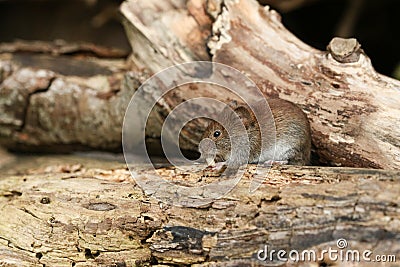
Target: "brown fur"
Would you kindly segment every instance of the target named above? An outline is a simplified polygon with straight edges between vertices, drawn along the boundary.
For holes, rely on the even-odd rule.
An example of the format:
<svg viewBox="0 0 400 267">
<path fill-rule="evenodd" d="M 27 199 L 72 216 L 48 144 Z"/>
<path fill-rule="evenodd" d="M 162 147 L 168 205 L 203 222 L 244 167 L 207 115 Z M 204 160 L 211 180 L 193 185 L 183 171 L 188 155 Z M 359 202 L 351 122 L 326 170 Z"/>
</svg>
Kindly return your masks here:
<svg viewBox="0 0 400 267">
<path fill-rule="evenodd" d="M 226 161 L 228 165 L 237 166 L 247 163 L 254 163 L 263 162 L 271 160 L 276 161 L 284 161 L 294 165 L 304 165 L 309 164 L 311 144 L 310 129 L 309 123 L 305 114 L 299 107 L 292 103 L 281 99 L 269 99 L 268 103 L 274 119 L 271 118 L 271 113 L 267 111 L 264 100 L 249 104 L 253 107 L 254 113 L 247 105 L 232 103 L 219 114 L 218 119 L 221 123 L 214 120 L 211 121 L 204 133 L 202 139 L 209 138 L 215 143 L 216 151 L 213 151 L 208 147 L 204 145 L 199 147 L 202 157 L 206 158 L 211 156 L 215 152 L 217 161 Z M 217 130 L 221 131 L 221 135 L 216 138 L 213 133 Z M 231 140 L 232 142 L 233 151 L 231 151 Z M 247 128 L 243 131 L 243 125 Z M 247 146 L 250 150 L 245 150 Z M 256 114 L 259 116 L 257 121 Z M 273 129 L 275 129 L 275 136 Z"/>
</svg>

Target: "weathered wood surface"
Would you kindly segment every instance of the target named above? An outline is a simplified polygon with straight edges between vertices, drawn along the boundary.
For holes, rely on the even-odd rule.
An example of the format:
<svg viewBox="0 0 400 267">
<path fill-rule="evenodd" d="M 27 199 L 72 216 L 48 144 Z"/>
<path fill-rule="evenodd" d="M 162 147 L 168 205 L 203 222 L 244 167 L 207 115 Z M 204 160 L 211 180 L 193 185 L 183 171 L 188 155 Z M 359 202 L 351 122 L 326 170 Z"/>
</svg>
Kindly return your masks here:
<svg viewBox="0 0 400 267">
<path fill-rule="evenodd" d="M 25 61 L 25 66 L 21 67 L 18 53 L 10 55 L 10 48 L 5 49 L 0 59 L 1 78 L 0 93 L 0 109 L 3 115 L 0 119 L 0 133 L 3 144 L 16 149 L 29 149 L 39 151 L 52 148 L 69 150 L 79 148 L 91 148 L 111 150 L 120 149 L 122 119 L 130 96 L 146 75 L 154 73 L 173 64 L 196 60 L 209 60 L 225 63 L 242 71 L 257 83 L 264 95 L 268 97 L 279 97 L 298 103 L 308 115 L 311 123 L 315 152 L 321 163 L 338 166 L 396 169 L 400 168 L 400 135 L 399 120 L 400 82 L 376 73 L 369 59 L 354 40 L 333 40 L 327 51 L 318 51 L 305 44 L 284 28 L 278 13 L 260 6 L 255 0 L 225 1 L 180 0 L 162 1 L 127 1 L 120 7 L 125 19 L 126 32 L 133 49 L 129 62 L 111 63 L 107 60 L 94 63 L 87 60 L 78 61 L 68 72 L 63 72 L 62 66 L 71 66 L 68 62 L 74 58 L 67 58 L 67 63 L 58 57 L 40 61 L 54 61 L 49 65 L 32 65 L 33 69 L 27 67 L 33 60 Z M 204 96 L 226 101 L 232 98 L 223 91 L 211 91 L 204 86 L 191 91 L 186 88 L 166 96 L 151 115 L 148 124 L 148 140 L 157 141 L 160 136 L 159 130 L 166 115 L 177 105 L 194 96 Z M 200 122 L 182 131 L 182 149 L 195 151 L 200 137 L 199 132 L 205 124 Z M 83 71 L 79 66 L 86 70 L 90 69 L 89 74 L 79 75 Z M 125 76 L 128 67 L 136 71 Z M 215 110 L 213 106 L 202 106 L 207 110 Z M 129 80 L 129 86 L 125 86 L 125 80 Z M 149 92 L 150 99 L 155 92 Z M 37 84 L 28 84 L 31 80 Z"/>
<path fill-rule="evenodd" d="M 274 249 L 315 249 L 319 251 L 331 247 L 337 249 L 336 240 L 343 237 L 348 241 L 349 249 L 372 250 L 374 255 L 380 254 L 400 256 L 400 173 L 396 171 L 370 170 L 362 169 L 279 166 L 272 169 L 263 185 L 253 194 L 247 193 L 252 171 L 248 172 L 236 188 L 227 195 L 202 208 L 187 208 L 171 206 L 144 195 L 131 177 L 128 171 L 119 164 L 104 165 L 103 169 L 80 164 L 63 164 L 31 169 L 28 174 L 0 178 L 0 264 L 7 266 L 116 266 L 180 265 L 195 264 L 199 266 L 260 266 L 273 264 L 256 260 L 256 253 L 267 244 Z M 318 263 L 308 262 L 286 263 L 286 266 L 319 266 L 330 263 L 326 260 Z M 348 266 L 348 263 L 336 262 L 337 265 Z M 365 261 L 353 266 L 365 266 Z M 383 266 L 400 266 L 397 262 L 392 264 Z M 266 172 L 262 168 L 259 173 Z"/>
<path fill-rule="evenodd" d="M 356 40 L 346 40 L 334 39 L 330 44 L 327 52 L 317 51 L 299 40 L 282 26 L 279 14 L 266 8 L 262 8 L 252 1 L 225 1 L 225 7 L 217 19 L 221 23 L 214 30 L 214 34 L 223 31 L 225 37 L 214 41 L 212 37 L 209 44 L 214 52 L 213 61 L 225 63 L 245 71 L 258 85 L 266 96 L 275 96 L 292 101 L 302 106 L 307 113 L 311 124 L 314 144 L 319 155 L 330 164 L 338 165 L 389 168 L 400 168 L 400 128 L 396 126 L 399 121 L 400 82 L 376 73 L 369 58 L 364 54 Z"/>
<path fill-rule="evenodd" d="M 128 72 L 128 67 L 123 59 L 112 59 L 122 54 L 104 48 L 88 45 L 81 46 L 77 44 L 26 43 L 16 42 L 17 43 L 0 46 L 0 143 L 6 147 L 16 150 L 29 151 L 55 151 L 59 152 L 90 148 L 95 149 L 120 150 L 121 134 L 121 127 L 124 113 L 131 97 L 143 78 L 140 73 L 132 71 Z M 83 54 L 91 52 L 99 57 L 88 57 Z"/>
<path fill-rule="evenodd" d="M 262 7 L 255 1 L 202 1 L 192 0 L 186 5 L 184 1 L 163 2 L 163 7 L 167 6 L 169 12 L 165 12 L 160 20 L 144 20 L 141 11 L 133 1 L 126 1 L 122 6 L 121 11 L 127 18 L 127 32 L 137 29 L 148 38 L 145 42 L 130 38 L 136 47 L 151 43 L 152 50 L 147 53 L 134 55 L 133 59 L 135 63 L 155 71 L 160 71 L 146 59 L 161 56 L 158 60 L 160 66 L 180 63 L 188 55 L 186 50 L 181 51 L 181 58 L 172 53 L 162 53 L 168 43 L 178 43 L 183 37 L 183 32 L 171 27 L 169 41 L 161 44 L 158 38 L 163 30 L 154 26 L 163 21 L 169 21 L 168 17 L 174 18 L 183 12 L 182 10 L 193 5 L 202 6 L 208 12 L 196 12 L 196 20 L 204 23 L 198 23 L 198 28 L 203 29 L 207 20 L 201 18 L 211 15 L 213 19 L 212 34 L 207 43 L 214 62 L 224 63 L 242 71 L 255 81 L 266 97 L 279 97 L 298 103 L 308 115 L 312 126 L 313 142 L 321 161 L 333 165 L 396 169 L 400 167 L 400 136 L 398 122 L 400 111 L 397 104 L 400 100 L 400 82 L 376 73 L 372 66 L 369 58 L 364 54 L 356 40 L 332 40 L 327 51 L 319 51 L 303 43 L 283 26 L 278 13 L 266 7 Z M 158 10 L 154 4 L 145 3 L 147 12 Z M 187 134 L 186 140 L 196 136 L 189 130 L 182 134 Z M 191 95 L 183 93 L 177 96 L 183 101 Z M 213 96 L 218 99 L 227 100 L 217 95 Z M 180 102 L 175 97 L 174 102 Z"/>
</svg>

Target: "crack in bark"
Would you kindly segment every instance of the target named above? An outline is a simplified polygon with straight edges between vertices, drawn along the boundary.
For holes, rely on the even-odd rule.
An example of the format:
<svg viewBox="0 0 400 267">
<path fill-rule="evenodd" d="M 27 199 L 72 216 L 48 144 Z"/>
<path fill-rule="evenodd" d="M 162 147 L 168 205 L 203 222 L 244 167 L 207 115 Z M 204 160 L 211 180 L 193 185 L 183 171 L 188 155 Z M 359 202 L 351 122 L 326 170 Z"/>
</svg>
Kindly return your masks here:
<svg viewBox="0 0 400 267">
<path fill-rule="evenodd" d="M 30 211 L 25 208 L 21 208 L 20 210 L 26 213 L 39 220 L 41 220 L 41 218 L 37 217 L 34 213 Z"/>
<path fill-rule="evenodd" d="M 54 76 L 49 79 L 48 84 L 45 88 L 40 88 L 34 91 L 29 93 L 26 98 L 26 102 L 23 113 L 24 113 L 22 117 L 23 118 L 21 126 L 17 130 L 17 132 L 23 132 L 27 122 L 28 114 L 29 107 L 31 103 L 31 97 L 34 95 L 48 91 L 51 86 L 53 82 L 57 77 Z"/>
<path fill-rule="evenodd" d="M 0 239 L 3 240 L 7 241 L 7 247 L 11 248 L 15 248 L 19 250 L 33 254 L 35 254 L 35 256 L 37 252 L 33 251 L 35 250 L 30 250 L 22 247 L 15 244 L 10 240 L 1 236 L 0 235 Z M 39 258 L 38 261 L 40 264 Z M 0 262 L 1 264 L 1 259 Z"/>
</svg>

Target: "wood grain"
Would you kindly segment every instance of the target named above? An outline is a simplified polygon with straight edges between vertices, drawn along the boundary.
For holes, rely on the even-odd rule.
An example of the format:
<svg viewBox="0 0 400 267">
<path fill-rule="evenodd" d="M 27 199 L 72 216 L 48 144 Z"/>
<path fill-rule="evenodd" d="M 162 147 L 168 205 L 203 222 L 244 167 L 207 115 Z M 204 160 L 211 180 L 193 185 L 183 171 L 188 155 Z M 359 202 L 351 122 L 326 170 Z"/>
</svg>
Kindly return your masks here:
<svg viewBox="0 0 400 267">
<path fill-rule="evenodd" d="M 399 175 L 399 171 L 367 170 L 363 169 L 277 166 L 270 171 L 264 184 L 254 194 L 249 194 L 249 182 L 254 173 L 250 168 L 240 183 L 227 195 L 201 208 L 190 208 L 171 206 L 143 194 L 126 169 L 112 167 L 105 169 L 68 165 L 62 168 L 54 167 L 32 170 L 30 174 L 6 177 L 0 180 L 0 208 L 3 215 L 0 219 L 0 262 L 9 266 L 106 266 L 122 264 L 126 266 L 144 266 L 161 264 L 172 265 L 198 264 L 198 266 L 262 266 L 266 263 L 256 260 L 257 252 L 266 245 L 276 249 L 326 249 L 330 246 L 336 248 L 336 239 L 345 238 L 353 249 L 371 249 L 376 254 L 382 253 L 400 256 Z M 314 266 L 312 262 L 302 262 L 300 266 Z M 266 175 L 268 169 L 259 169 L 257 173 Z M 361 263 L 355 266 L 366 266 Z"/>
</svg>

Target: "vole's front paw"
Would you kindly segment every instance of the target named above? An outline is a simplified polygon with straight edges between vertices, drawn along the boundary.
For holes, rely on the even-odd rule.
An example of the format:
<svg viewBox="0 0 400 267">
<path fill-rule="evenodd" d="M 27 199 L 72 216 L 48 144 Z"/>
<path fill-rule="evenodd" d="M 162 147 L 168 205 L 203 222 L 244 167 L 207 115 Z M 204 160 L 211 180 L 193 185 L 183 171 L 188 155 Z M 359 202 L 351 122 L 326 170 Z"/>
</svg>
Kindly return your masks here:
<svg viewBox="0 0 400 267">
<path fill-rule="evenodd" d="M 218 162 L 215 164 L 216 165 L 212 167 L 213 170 L 222 172 L 223 171 L 226 169 L 226 162 Z"/>
<path fill-rule="evenodd" d="M 215 166 L 208 166 L 204 171 L 204 175 L 207 176 L 220 176 L 225 170 L 227 166 L 226 166 L 225 162 L 218 162 L 213 165 Z"/>
</svg>

